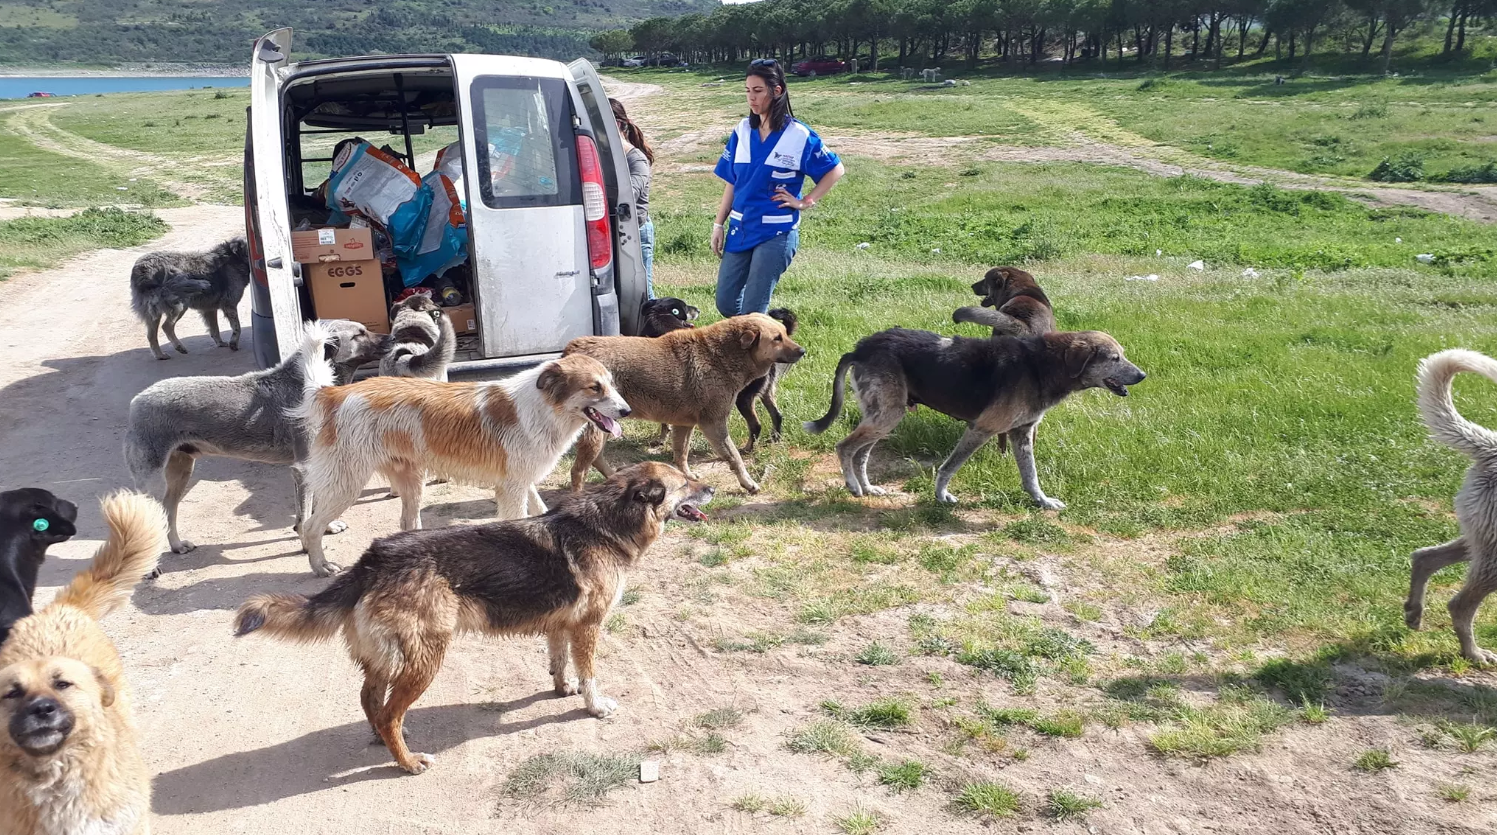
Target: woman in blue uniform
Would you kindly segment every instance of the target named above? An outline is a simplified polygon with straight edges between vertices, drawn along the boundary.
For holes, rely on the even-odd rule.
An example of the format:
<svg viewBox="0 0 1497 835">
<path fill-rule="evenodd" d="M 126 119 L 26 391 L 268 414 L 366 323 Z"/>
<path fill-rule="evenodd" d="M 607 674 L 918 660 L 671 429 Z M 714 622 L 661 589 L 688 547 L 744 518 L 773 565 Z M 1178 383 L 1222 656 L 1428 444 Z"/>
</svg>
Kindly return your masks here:
<svg viewBox="0 0 1497 835">
<path fill-rule="evenodd" d="M 748 66 L 745 87 L 750 113 L 733 131 L 714 172 L 727 183 L 715 219 L 711 240 L 713 250 L 721 258 L 715 305 L 724 317 L 768 310 L 775 287 L 797 250 L 800 214 L 816 205 L 843 175 L 845 170 L 837 156 L 825 147 L 816 133 L 793 117 L 783 69 L 774 59 L 756 59 Z M 815 181 L 815 187 L 804 198 L 800 196 L 805 176 Z"/>
</svg>

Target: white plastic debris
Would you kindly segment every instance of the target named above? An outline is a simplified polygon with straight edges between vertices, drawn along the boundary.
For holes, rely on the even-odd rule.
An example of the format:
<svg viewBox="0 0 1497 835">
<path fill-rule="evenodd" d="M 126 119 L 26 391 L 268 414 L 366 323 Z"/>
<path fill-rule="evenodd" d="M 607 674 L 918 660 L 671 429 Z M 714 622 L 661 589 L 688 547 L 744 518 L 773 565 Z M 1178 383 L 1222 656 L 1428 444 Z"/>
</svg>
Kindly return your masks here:
<svg viewBox="0 0 1497 835">
<path fill-rule="evenodd" d="M 1242 277 L 1252 279 L 1260 278 L 1260 274 L 1254 268 L 1246 268 L 1242 274 Z"/>
<path fill-rule="evenodd" d="M 126 187 L 120 186 L 122 187 L 116 187 L 116 190 L 121 191 L 126 191 L 129 189 Z"/>
<path fill-rule="evenodd" d="M 1159 280 L 1159 275 L 1155 274 L 1149 274 L 1145 276 L 1130 276 L 1123 279 L 1126 281 L 1146 281 L 1153 282 Z"/>
<path fill-rule="evenodd" d="M 856 249 L 863 250 L 867 249 L 872 245 L 868 242 L 861 242 L 856 245 Z"/>
<path fill-rule="evenodd" d="M 1162 249 L 1156 249 L 1156 257 L 1162 257 Z"/>
<path fill-rule="evenodd" d="M 943 82 L 943 86 L 949 88 L 957 86 L 957 81 L 952 79 L 948 79 Z"/>
<path fill-rule="evenodd" d="M 1395 242 L 1396 244 L 1400 244 L 1403 242 L 1401 237 L 1397 237 L 1395 238 Z"/>
<path fill-rule="evenodd" d="M 660 772 L 660 764 L 658 760 L 645 760 L 640 762 L 640 774 L 639 779 L 641 783 L 652 783 L 659 780 Z"/>
<path fill-rule="evenodd" d="M 931 254 L 939 254 L 941 253 L 941 249 L 939 248 L 932 248 L 931 250 Z"/>
<path fill-rule="evenodd" d="M 1198 260 L 1187 265 L 1187 268 L 1197 271 L 1204 271 L 1205 267 L 1204 261 Z"/>
<path fill-rule="evenodd" d="M 1426 264 L 1432 264 L 1436 257 L 1432 254 L 1424 253 L 1416 255 L 1416 260 L 1421 263 Z"/>
</svg>

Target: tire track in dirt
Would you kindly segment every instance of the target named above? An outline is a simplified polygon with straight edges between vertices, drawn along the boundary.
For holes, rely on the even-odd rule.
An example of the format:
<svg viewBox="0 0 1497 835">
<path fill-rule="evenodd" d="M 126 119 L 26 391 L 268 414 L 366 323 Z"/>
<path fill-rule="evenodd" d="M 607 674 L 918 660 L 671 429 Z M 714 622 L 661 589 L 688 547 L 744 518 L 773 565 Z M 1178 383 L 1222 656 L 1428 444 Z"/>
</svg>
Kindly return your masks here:
<svg viewBox="0 0 1497 835">
<path fill-rule="evenodd" d="M 208 187 L 176 178 L 173 171 L 205 160 L 173 160 L 153 154 L 102 143 L 60 128 L 50 121 L 55 108 L 66 107 L 65 103 L 50 103 L 12 108 L 7 123 L 8 129 L 42 150 L 108 167 L 116 168 L 131 177 L 146 178 L 182 198 L 194 202 L 203 202 L 209 191 Z"/>
</svg>

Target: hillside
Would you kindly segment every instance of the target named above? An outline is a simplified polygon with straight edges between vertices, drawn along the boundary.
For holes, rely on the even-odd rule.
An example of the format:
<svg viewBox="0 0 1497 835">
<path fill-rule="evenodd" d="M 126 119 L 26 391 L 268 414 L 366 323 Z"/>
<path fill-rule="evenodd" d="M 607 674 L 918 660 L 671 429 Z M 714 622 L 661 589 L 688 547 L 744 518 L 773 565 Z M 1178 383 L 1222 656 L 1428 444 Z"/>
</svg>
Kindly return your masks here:
<svg viewBox="0 0 1497 835">
<path fill-rule="evenodd" d="M 567 58 L 589 53 L 586 41 L 593 31 L 623 26 L 654 15 L 674 15 L 717 7 L 715 0 L 553 0 L 499 3 L 476 0 L 333 0 L 317 4 L 272 0 L 238 3 L 227 0 L 115 0 L 3 0 L 0 9 L 0 64 L 106 64 L 129 62 L 241 63 L 254 37 L 279 26 L 292 26 L 298 34 L 295 50 L 302 57 L 394 52 L 476 51 Z"/>
</svg>

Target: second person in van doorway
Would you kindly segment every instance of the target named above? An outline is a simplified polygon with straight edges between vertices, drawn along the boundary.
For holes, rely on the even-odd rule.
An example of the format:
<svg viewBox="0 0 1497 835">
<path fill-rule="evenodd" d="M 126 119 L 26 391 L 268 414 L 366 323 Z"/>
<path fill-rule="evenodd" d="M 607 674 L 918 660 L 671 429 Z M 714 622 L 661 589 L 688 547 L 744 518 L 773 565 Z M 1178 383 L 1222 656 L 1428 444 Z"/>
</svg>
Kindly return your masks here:
<svg viewBox="0 0 1497 835">
<path fill-rule="evenodd" d="M 647 284 L 647 299 L 654 299 L 653 282 L 653 253 L 655 238 L 655 229 L 648 213 L 649 197 L 654 155 L 641 129 L 630 119 L 622 102 L 611 97 L 609 101 L 619 130 L 625 144 L 626 156 L 639 224 L 640 245 Z"/>
<path fill-rule="evenodd" d="M 793 117 L 783 67 L 773 59 L 756 59 L 749 64 L 744 85 L 750 114 L 736 126 L 714 171 L 727 184 L 714 221 L 711 245 L 721 260 L 716 291 L 716 307 L 724 317 L 768 311 L 774 289 L 797 251 L 800 214 L 817 204 L 845 173 L 837 155 L 825 147 L 817 133 Z M 803 198 L 800 192 L 806 175 L 816 183 L 812 191 Z"/>
</svg>

